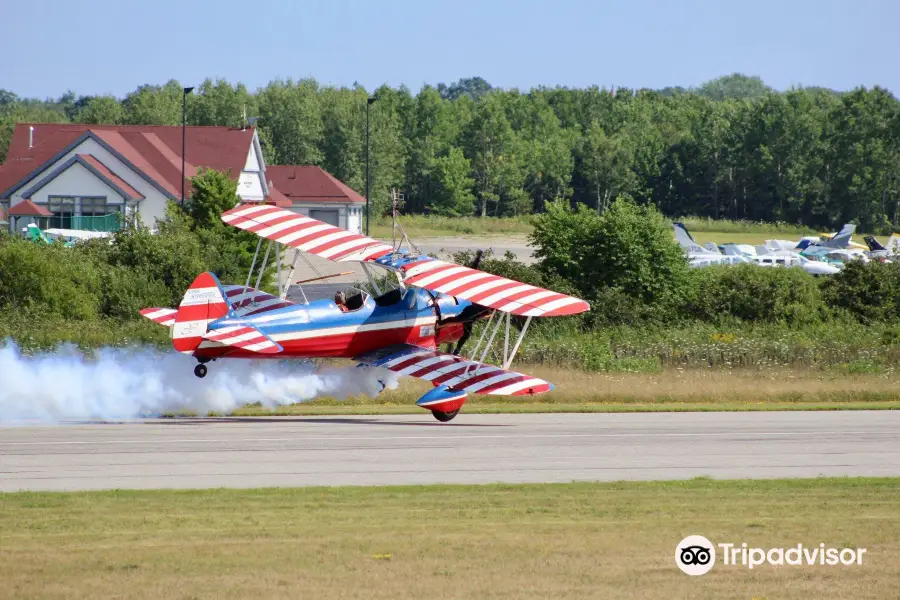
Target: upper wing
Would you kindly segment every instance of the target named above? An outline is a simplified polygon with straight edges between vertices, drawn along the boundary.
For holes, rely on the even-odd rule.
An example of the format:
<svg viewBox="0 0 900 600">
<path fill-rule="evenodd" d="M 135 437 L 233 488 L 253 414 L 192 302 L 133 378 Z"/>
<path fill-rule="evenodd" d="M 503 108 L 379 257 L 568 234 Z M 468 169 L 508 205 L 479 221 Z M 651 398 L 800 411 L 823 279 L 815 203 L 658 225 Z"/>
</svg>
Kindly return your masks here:
<svg viewBox="0 0 900 600">
<path fill-rule="evenodd" d="M 360 235 L 345 230 L 276 206 L 255 204 L 238 206 L 223 213 L 222 218 L 225 223 L 254 233 L 260 236 L 314 255 L 334 261 L 370 261 L 389 253 L 394 249 L 391 245 Z"/>
<path fill-rule="evenodd" d="M 539 317 L 574 315 L 590 310 L 589 304 L 584 300 L 481 271 L 428 257 L 422 257 L 416 261 L 403 264 L 397 267 L 404 276 L 404 284 L 418 287 L 466 299 L 478 304 L 515 315 Z"/>
<path fill-rule="evenodd" d="M 411 345 L 401 345 L 382 349 L 355 358 L 366 365 L 387 368 L 401 375 L 405 375 L 429 381 L 435 386 L 444 385 L 455 391 L 492 395 L 529 395 L 545 393 L 551 390 L 554 386 L 545 380 L 467 359 L 462 357 L 443 353 Z"/>
</svg>

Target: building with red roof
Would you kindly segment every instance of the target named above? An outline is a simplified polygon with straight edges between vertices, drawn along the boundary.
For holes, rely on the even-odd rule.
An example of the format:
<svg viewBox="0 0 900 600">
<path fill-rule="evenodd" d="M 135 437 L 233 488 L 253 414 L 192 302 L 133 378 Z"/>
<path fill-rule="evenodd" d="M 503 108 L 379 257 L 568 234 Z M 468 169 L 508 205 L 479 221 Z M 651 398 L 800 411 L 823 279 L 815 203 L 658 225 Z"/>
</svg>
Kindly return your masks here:
<svg viewBox="0 0 900 600">
<path fill-rule="evenodd" d="M 348 186 L 319 167 L 308 165 L 269 165 L 266 174 L 269 182 L 290 201 L 296 211 L 308 216 L 361 234 L 363 208 L 366 199 Z"/>
<path fill-rule="evenodd" d="M 71 224 L 88 222 L 84 217 L 100 217 L 112 214 L 138 214 L 145 225 L 152 227 L 165 216 L 167 201 L 180 201 L 183 184 L 185 199 L 191 198 L 190 179 L 201 167 L 225 171 L 237 182 L 237 192 L 242 202 L 264 202 L 279 205 L 313 217 L 317 214 L 339 226 L 359 233 L 361 222 L 357 205 L 365 199 L 317 167 L 279 167 L 271 174 L 264 161 L 257 131 L 253 126 L 242 128 L 188 126 L 185 132 L 184 183 L 182 179 L 182 126 L 144 126 L 20 123 L 15 128 L 5 162 L 0 167 L 0 209 L 9 214 L 10 229 L 20 230 L 20 219 L 38 217 L 50 227 L 71 228 Z M 27 206 L 37 206 L 49 215 L 18 214 Z M 308 184 L 297 184 L 297 174 L 312 178 Z M 282 179 L 292 193 L 280 188 Z"/>
</svg>

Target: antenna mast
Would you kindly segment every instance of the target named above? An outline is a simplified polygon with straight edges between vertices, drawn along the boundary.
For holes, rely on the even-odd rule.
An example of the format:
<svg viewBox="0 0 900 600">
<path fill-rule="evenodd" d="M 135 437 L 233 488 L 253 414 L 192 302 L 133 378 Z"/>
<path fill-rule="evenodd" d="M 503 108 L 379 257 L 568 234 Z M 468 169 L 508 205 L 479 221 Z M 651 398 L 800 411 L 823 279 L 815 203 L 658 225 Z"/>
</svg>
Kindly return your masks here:
<svg viewBox="0 0 900 600">
<path fill-rule="evenodd" d="M 403 194 L 396 188 L 391 188 L 392 212 L 392 244 L 394 248 L 394 253 L 398 253 L 405 241 L 418 255 L 422 252 L 411 242 L 399 221 L 399 207 L 403 204 L 404 198 Z M 399 232 L 400 238 L 398 243 L 397 237 Z"/>
</svg>

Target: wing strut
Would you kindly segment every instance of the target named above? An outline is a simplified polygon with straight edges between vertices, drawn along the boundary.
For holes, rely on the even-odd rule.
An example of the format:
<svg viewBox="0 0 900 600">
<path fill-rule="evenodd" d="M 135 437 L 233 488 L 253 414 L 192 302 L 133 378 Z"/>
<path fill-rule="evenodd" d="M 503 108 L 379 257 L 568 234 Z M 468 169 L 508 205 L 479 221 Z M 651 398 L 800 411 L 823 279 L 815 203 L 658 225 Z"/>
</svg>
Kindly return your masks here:
<svg viewBox="0 0 900 600">
<path fill-rule="evenodd" d="M 504 357 L 503 369 L 508 369 L 511 365 L 523 340 L 529 325 L 533 317 L 527 317 L 523 327 L 519 334 L 518 338 L 515 343 L 511 353 Z M 507 331 L 508 331 L 510 315 L 507 313 Z"/>
</svg>

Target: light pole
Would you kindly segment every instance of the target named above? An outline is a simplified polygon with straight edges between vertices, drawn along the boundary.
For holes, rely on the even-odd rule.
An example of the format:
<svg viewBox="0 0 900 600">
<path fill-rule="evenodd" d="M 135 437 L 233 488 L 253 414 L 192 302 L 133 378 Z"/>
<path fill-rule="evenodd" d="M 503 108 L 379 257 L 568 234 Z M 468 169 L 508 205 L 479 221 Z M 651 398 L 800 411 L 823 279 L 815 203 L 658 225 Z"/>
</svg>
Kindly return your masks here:
<svg viewBox="0 0 900 600">
<path fill-rule="evenodd" d="M 182 167 L 181 190 L 181 205 L 183 206 L 185 195 L 185 162 L 186 140 L 186 96 L 193 91 L 194 87 L 184 87 L 183 92 L 182 139 Z"/>
<path fill-rule="evenodd" d="M 369 203 L 370 187 L 369 164 L 369 133 L 370 129 L 369 108 L 376 100 L 377 96 L 371 96 L 367 98 L 366 111 L 366 192 L 366 218 L 365 235 L 369 236 Z"/>
</svg>

